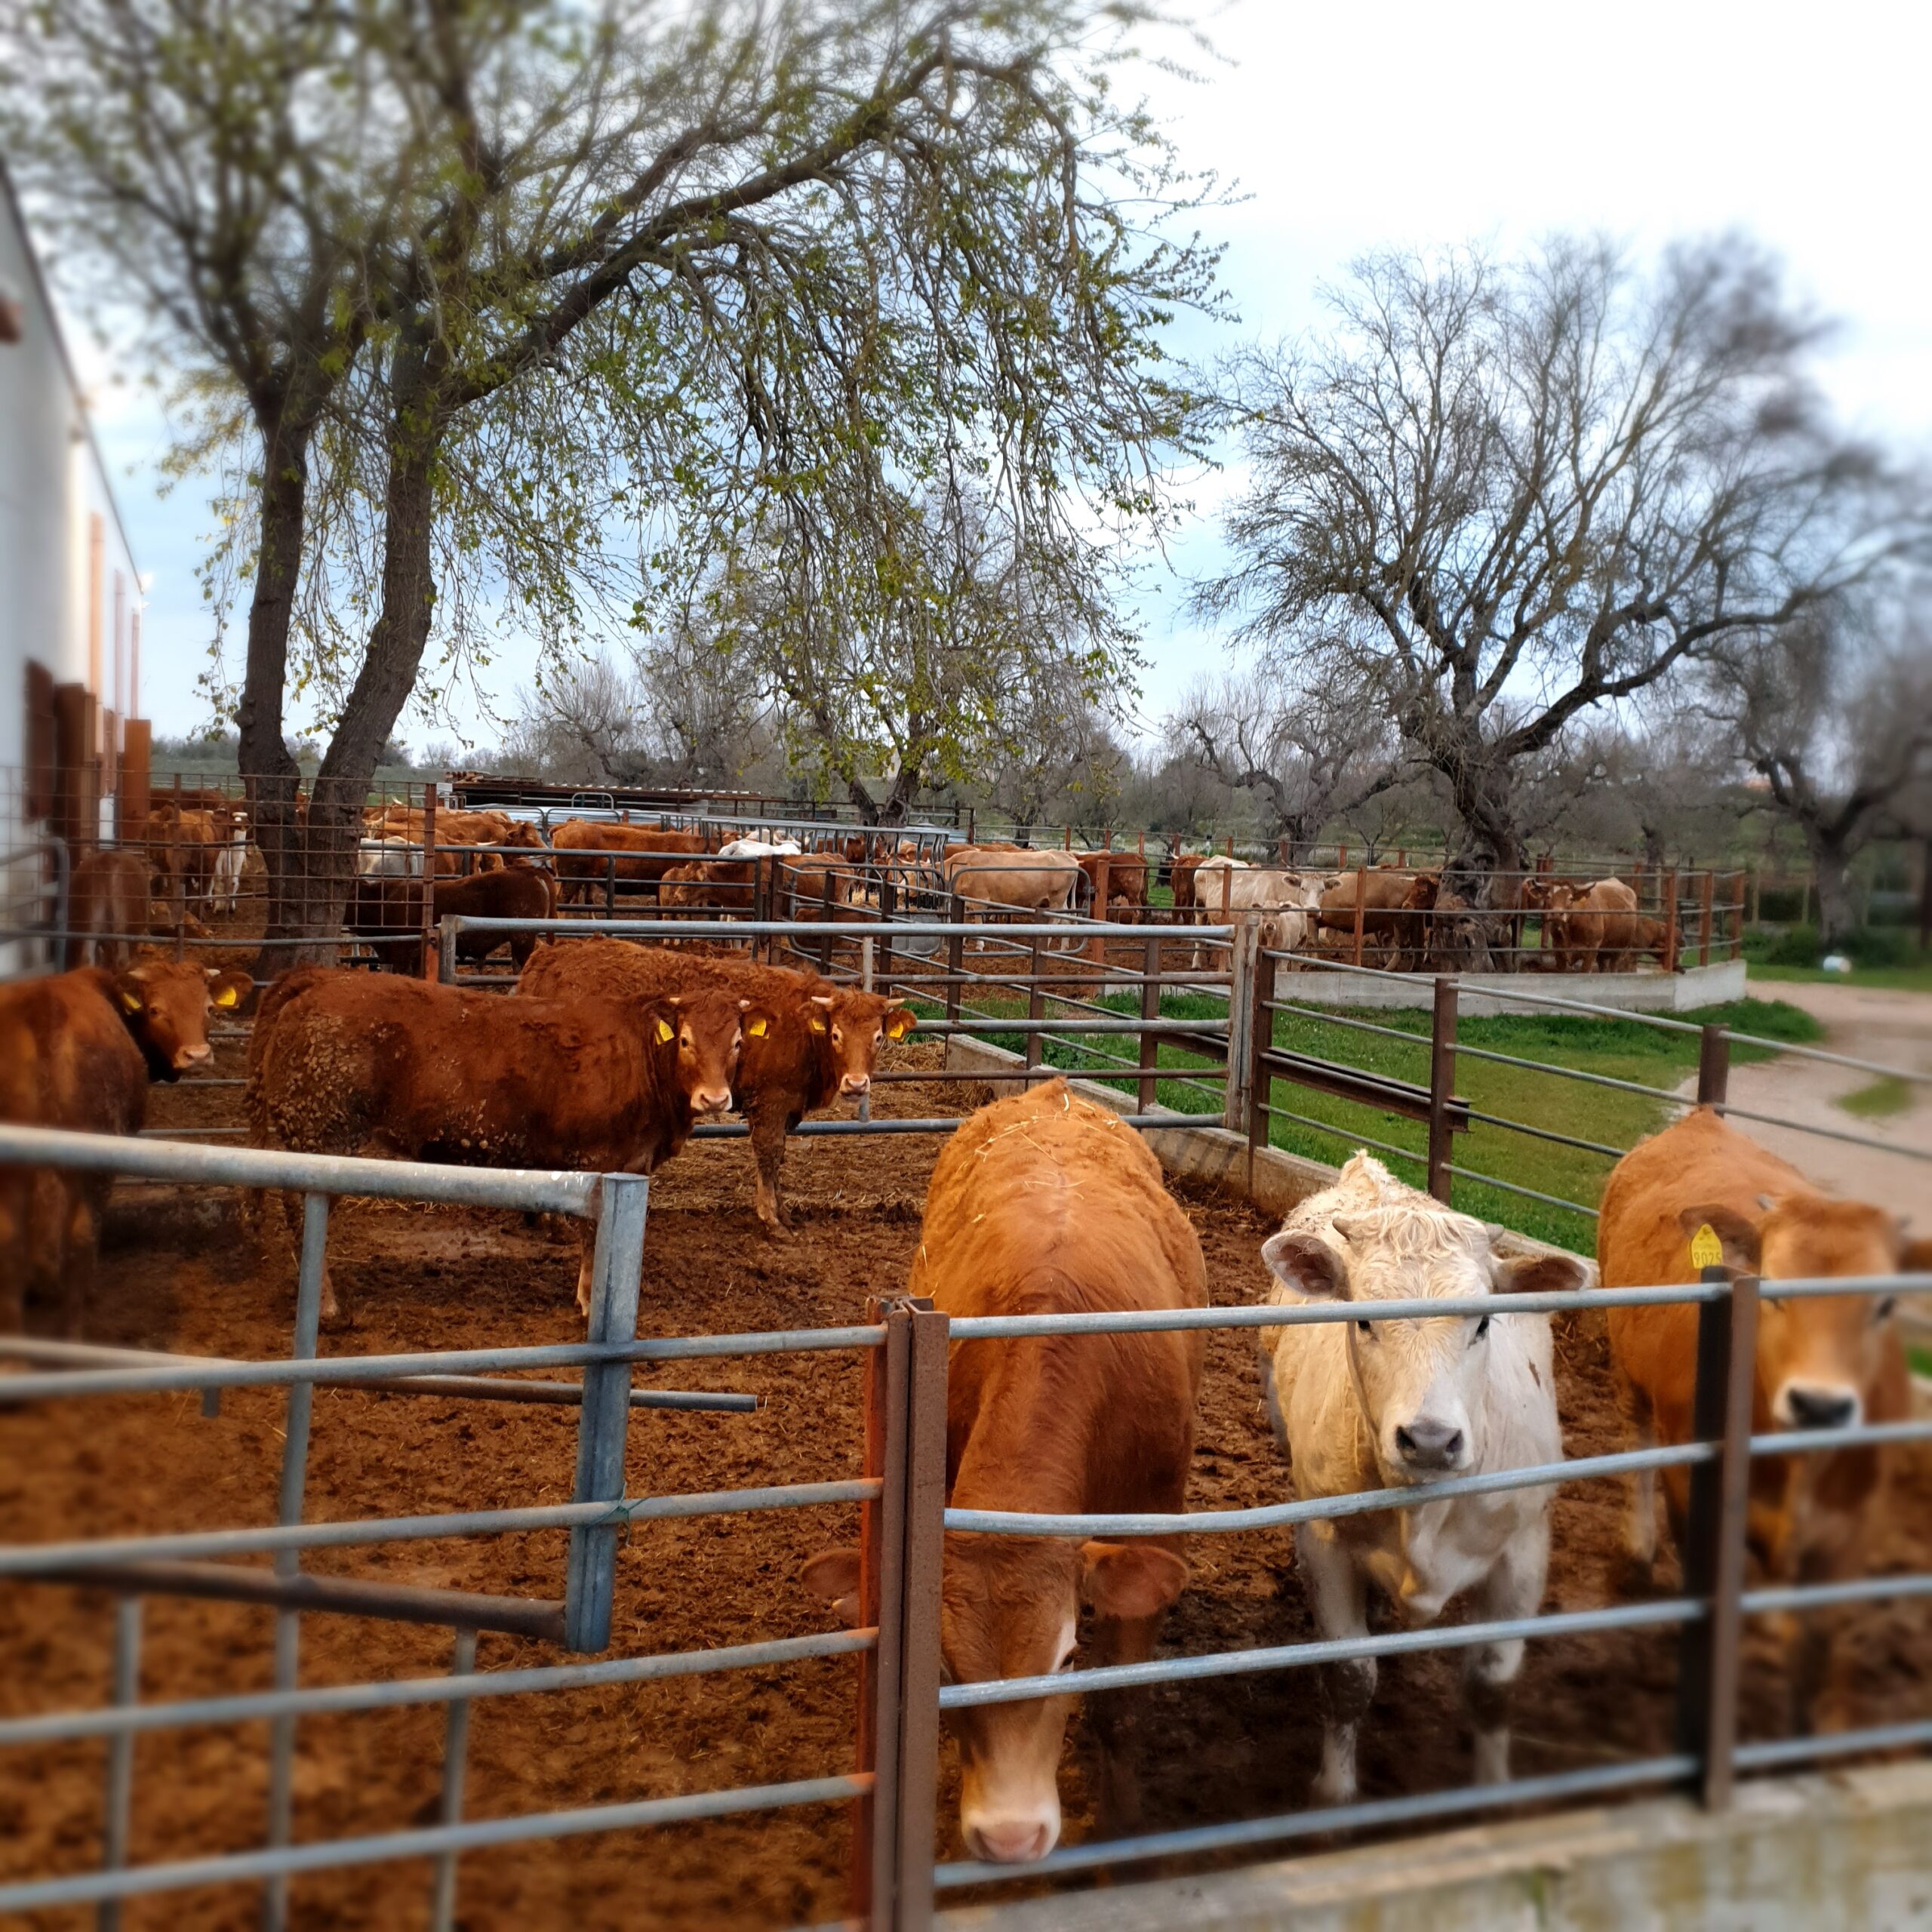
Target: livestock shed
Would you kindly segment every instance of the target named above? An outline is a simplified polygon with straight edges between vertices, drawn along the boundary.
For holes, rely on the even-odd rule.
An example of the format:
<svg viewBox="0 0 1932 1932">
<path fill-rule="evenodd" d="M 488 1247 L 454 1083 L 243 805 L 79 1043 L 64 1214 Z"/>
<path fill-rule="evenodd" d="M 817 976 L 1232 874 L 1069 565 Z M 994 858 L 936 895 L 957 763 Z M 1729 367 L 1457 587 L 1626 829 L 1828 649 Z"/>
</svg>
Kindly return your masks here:
<svg viewBox="0 0 1932 1932">
<path fill-rule="evenodd" d="M 1825 1871 L 1862 1899 L 1908 1868 L 1927 1823 L 1932 1426 L 1908 1413 L 1774 1428 L 1752 1412 L 1756 1340 L 1807 1307 L 1887 1308 L 1932 1281 L 1909 1272 L 1765 1277 L 1733 1265 L 1604 1288 L 1581 1256 L 1623 1130 L 1494 1115 L 1484 990 L 1429 971 L 1426 1032 L 1310 995 L 1324 974 L 1377 970 L 1281 947 L 1278 906 L 1096 920 L 1106 890 L 1046 909 L 973 891 L 946 833 L 835 849 L 752 814 L 665 814 L 700 844 L 612 847 L 601 886 L 528 916 L 438 909 L 444 880 L 561 875 L 558 851 L 436 829 L 449 800 L 383 801 L 367 844 L 401 849 L 411 972 L 380 970 L 399 933 L 341 929 L 332 1015 L 391 1032 L 448 1013 L 480 1041 L 545 1001 L 517 983 L 585 944 L 649 949 L 657 972 L 736 992 L 739 1046 L 868 1012 L 867 1051 L 784 1113 L 783 1212 L 761 1219 L 766 1156 L 749 1118 L 693 1104 L 683 1150 L 627 1172 L 511 1125 L 547 1159 L 472 1160 L 420 1124 L 423 1093 L 389 1089 L 352 1145 L 293 1145 L 338 1069 L 273 1055 L 260 1029 L 304 1010 L 250 894 L 164 935 L 48 933 L 175 968 L 251 977 L 255 999 L 198 1008 L 209 1051 L 148 1091 L 138 1132 L 0 1119 L 0 1177 L 32 1176 L 28 1208 L 92 1176 L 105 1195 L 84 1299 L 37 1293 L 0 1353 L 0 1913 L 39 1923 L 555 1926 L 1211 1924 L 1496 1924 L 1533 1890 L 1562 1924 L 1647 1900 L 1660 1915 L 1804 1914 Z M 918 1294 L 930 1183 L 961 1124 L 1026 1095 L 1140 1134 L 1202 1272 L 1198 1306 L 964 1313 Z M 1260 1337 L 1320 1329 L 1367 1349 L 1388 1323 L 1490 1327 L 1548 1336 L 1546 1398 L 1561 1446 L 1410 1484 L 1327 1493 L 1277 1447 Z M 1081 1499 L 1052 1511 L 948 1498 L 948 1431 L 964 1351 L 1116 1350 L 1129 1335 L 1178 1337 L 1201 1364 L 1179 1509 Z M 1309 1538 L 1514 1493 L 1547 1497 L 1548 1575 L 1523 1607 L 1460 1600 L 1444 1617 L 1401 1615 L 1402 1589 L 1343 1635 L 1309 1589 Z M 1185 1581 L 1140 1656 L 1113 1657 L 1091 1618 L 1037 1672 L 958 1671 L 943 1581 L 968 1545 L 1048 1552 L 1068 1577 L 1152 1539 L 1184 1551 Z M 1512 1293 L 1271 1300 L 1281 1223 L 1340 1184 L 1334 1161 L 1381 1152 L 1414 1212 L 1483 1241 Z M 1890 1486 L 1849 1567 L 1823 1577 L 1752 1567 L 1752 1469 L 1848 1454 L 1884 1456 Z M 1044 1848 L 970 1825 L 971 1767 L 946 1736 L 992 1737 L 1072 1703 Z M 1733 1054 L 1802 1049 L 1715 1021 L 1617 1018 L 1563 989 L 1512 989 L 1577 1025 L 1646 1026 L 1689 1057 L 1685 1087 L 1644 1088 L 1641 1119 L 1750 1118 L 1727 1096 Z M 1698 1373 L 1684 1438 L 1632 1444 L 1611 1347 L 1615 1312 L 1688 1309 Z M 1687 1484 L 1685 1506 L 1647 1577 L 1630 1574 L 1625 1485 L 1660 1471 Z M 1494 1148 L 1499 1134 L 1601 1164 L 1554 1203 Z M 1356 1726 L 1351 1788 L 1327 1785 L 1339 1691 L 1371 1660 L 1380 1678 Z M 478 1052 L 452 1060 L 471 1085 L 546 1110 L 540 1069 Z M 1501 1763 L 1482 1657 L 1520 1645 Z M 1523 1058 L 1512 1072 L 1589 1098 L 1636 1084 Z M 1820 1682 L 1784 1626 L 1824 1619 L 1835 1641 Z M 1396 1035 L 1408 1072 L 1352 1060 L 1346 1042 Z M 1010 1155 L 1039 1131 L 1022 1109 L 997 1116 Z M 854 1552 L 833 1608 L 820 1587 L 832 1551 Z M 982 867 L 1045 890 L 1037 857 Z M 1515 1232 L 1554 1213 L 1571 1251 Z"/>
</svg>

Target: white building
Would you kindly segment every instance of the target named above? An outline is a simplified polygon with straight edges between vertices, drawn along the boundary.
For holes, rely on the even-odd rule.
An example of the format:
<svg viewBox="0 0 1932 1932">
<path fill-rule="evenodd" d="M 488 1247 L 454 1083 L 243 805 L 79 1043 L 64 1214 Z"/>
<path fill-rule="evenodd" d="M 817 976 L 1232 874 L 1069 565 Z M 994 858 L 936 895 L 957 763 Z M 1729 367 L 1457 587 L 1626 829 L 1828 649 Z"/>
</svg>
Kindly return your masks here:
<svg viewBox="0 0 1932 1932">
<path fill-rule="evenodd" d="M 136 568 L 88 421 L 85 401 L 4 165 L 0 163 L 0 849 L 14 847 L 63 823 L 82 836 L 108 808 L 128 751 L 145 777 L 146 728 L 127 728 L 140 715 L 140 598 Z"/>
</svg>

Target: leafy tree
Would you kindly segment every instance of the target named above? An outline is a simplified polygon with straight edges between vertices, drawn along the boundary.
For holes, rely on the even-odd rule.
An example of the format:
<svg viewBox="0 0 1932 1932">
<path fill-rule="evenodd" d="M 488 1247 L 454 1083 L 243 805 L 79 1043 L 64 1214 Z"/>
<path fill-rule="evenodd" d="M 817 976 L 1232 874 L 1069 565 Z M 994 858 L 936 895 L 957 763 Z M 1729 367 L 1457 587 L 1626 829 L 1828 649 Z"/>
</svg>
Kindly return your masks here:
<svg viewBox="0 0 1932 1932">
<path fill-rule="evenodd" d="M 437 645 L 445 677 L 485 650 L 492 621 L 560 636 L 617 604 L 650 629 L 724 561 L 779 546 L 800 642 L 824 634 L 795 592 L 865 584 L 871 634 L 937 620 L 933 589 L 957 574 L 905 540 L 906 503 L 981 501 L 1059 598 L 1098 612 L 1116 543 L 1161 513 L 1162 463 L 1189 435 L 1195 398 L 1163 375 L 1161 335 L 1176 303 L 1211 301 L 1210 257 L 1158 226 L 1185 192 L 1149 124 L 1109 91 L 1121 23 L 1145 17 L 1099 0 L 620 0 L 519 5 L 402 0 L 319 10 L 309 0 L 13 0 L 5 134 L 32 164 L 48 217 L 116 292 L 138 291 L 152 321 L 148 345 L 195 408 L 182 461 L 228 460 L 238 483 L 227 581 L 248 585 L 247 663 L 235 712 L 273 890 L 270 937 L 324 937 L 336 928 L 357 812 L 375 761 Z M 884 696 L 851 629 L 841 648 L 856 684 L 817 687 L 832 765 L 848 768 L 879 732 L 864 713 Z M 319 698 L 333 731 L 299 841 L 285 711 L 298 696 Z M 933 704 L 974 704 L 969 688 L 941 681 L 894 728 L 914 776 L 954 740 L 924 724 Z"/>
</svg>

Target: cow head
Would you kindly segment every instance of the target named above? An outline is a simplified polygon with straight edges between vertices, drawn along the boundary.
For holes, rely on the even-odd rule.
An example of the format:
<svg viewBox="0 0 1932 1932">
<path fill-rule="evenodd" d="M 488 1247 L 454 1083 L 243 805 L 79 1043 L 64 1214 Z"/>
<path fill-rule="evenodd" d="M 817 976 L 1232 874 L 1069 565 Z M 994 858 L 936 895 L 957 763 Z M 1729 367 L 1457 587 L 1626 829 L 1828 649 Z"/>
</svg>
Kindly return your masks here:
<svg viewBox="0 0 1932 1932">
<path fill-rule="evenodd" d="M 674 1065 L 675 1087 L 691 1115 L 698 1118 L 714 1118 L 729 1110 L 741 1041 L 746 1026 L 769 1025 L 769 1017 L 749 1001 L 720 989 L 654 999 L 647 1004 L 645 1017 L 648 1037 Z"/>
<path fill-rule="evenodd" d="M 1892 1344 L 1894 1297 L 1847 1294 L 1764 1302 L 1760 1307 L 1756 1367 L 1759 1389 L 1776 1426 L 1803 1429 L 1854 1426 L 1863 1420 L 1866 1398 Z M 1727 1268 L 1769 1279 L 1888 1275 L 1932 1266 L 1932 1241 L 1909 1240 L 1894 1216 L 1868 1204 L 1801 1194 L 1783 1200 L 1761 1195 L 1756 1219 L 1721 1204 L 1688 1208 L 1679 1217 L 1687 1238 L 1708 1225 L 1719 1238 Z"/>
<path fill-rule="evenodd" d="M 1335 1216 L 1328 1235 L 1284 1229 L 1264 1244 L 1262 1258 L 1281 1281 L 1300 1297 L 1369 1304 L 1378 1300 L 1484 1298 L 1513 1291 L 1568 1291 L 1589 1284 L 1589 1264 L 1571 1257 L 1549 1255 L 1506 1260 L 1494 1254 L 1489 1229 L 1470 1217 L 1404 1202 Z M 1345 1331 L 1351 1374 L 1383 1480 L 1392 1485 L 1454 1475 L 1471 1465 L 1487 1389 L 1491 1318 L 1488 1316 L 1350 1321 Z"/>
<path fill-rule="evenodd" d="M 234 1010 L 248 997 L 252 985 L 246 974 L 205 969 L 181 961 L 145 961 L 113 976 L 113 995 L 132 1038 L 144 1054 L 151 1079 L 172 1082 L 183 1072 L 210 1060 L 212 1053 L 207 1035 L 211 1009 Z"/>
<path fill-rule="evenodd" d="M 1152 1544 L 1090 1541 L 1078 1546 L 1054 1540 L 948 1534 L 945 1539 L 940 1623 L 943 1675 L 955 1684 L 1066 1673 L 1074 1661 L 1078 1612 L 1084 1604 L 1103 1619 L 1134 1622 L 1159 1617 L 1176 1599 L 1188 1580 L 1187 1564 L 1170 1551 Z M 961 1829 L 969 1853 L 989 1861 L 1019 1864 L 1041 1859 L 1056 1844 L 1062 1823 L 1057 1775 L 1075 1696 L 1071 1694 L 957 1709 L 947 1720 L 961 1749 Z M 801 1575 L 808 1589 L 834 1603 L 849 1625 L 861 1621 L 857 1550 L 827 1550 L 808 1561 Z"/>
<path fill-rule="evenodd" d="M 902 1040 L 916 1023 L 915 1016 L 886 995 L 841 989 L 811 997 L 805 1004 L 806 1025 L 814 1035 L 822 1070 L 821 1086 L 839 1098 L 858 1098 L 867 1094 L 879 1051 L 886 1040 Z"/>
</svg>

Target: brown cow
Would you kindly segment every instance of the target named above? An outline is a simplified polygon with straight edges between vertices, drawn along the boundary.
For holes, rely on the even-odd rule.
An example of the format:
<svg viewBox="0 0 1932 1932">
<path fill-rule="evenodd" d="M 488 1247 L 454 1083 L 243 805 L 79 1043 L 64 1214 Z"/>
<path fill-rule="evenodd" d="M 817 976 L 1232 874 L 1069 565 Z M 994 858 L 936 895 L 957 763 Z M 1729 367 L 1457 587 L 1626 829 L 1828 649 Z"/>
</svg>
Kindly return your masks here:
<svg viewBox="0 0 1932 1932">
<path fill-rule="evenodd" d="M 483 1166 L 521 1166 L 650 1174 L 682 1147 L 696 1120 L 728 1110 L 743 1024 L 769 1023 L 769 1017 L 722 990 L 675 998 L 512 999 L 423 982 L 309 968 L 269 989 L 251 1046 L 247 1103 L 255 1145 Z M 578 1304 L 587 1313 L 592 1240 L 582 1223 Z M 333 1318 L 338 1303 L 325 1275 L 323 1312 Z"/>
<path fill-rule="evenodd" d="M 420 878 L 375 875 L 357 877 L 343 921 L 348 930 L 374 943 L 380 963 L 388 970 L 417 977 L 423 973 L 422 883 Z M 557 912 L 557 884 L 549 869 L 516 860 L 497 870 L 434 880 L 432 890 L 432 929 L 446 915 L 529 919 L 549 918 Z M 538 942 L 538 934 L 460 932 L 455 948 L 459 963 L 478 964 L 506 944 L 519 971 Z"/>
<path fill-rule="evenodd" d="M 1107 870 L 1106 904 L 1092 906 L 1093 917 L 1106 918 L 1112 907 L 1124 907 L 1123 918 L 1130 924 L 1144 915 L 1149 869 L 1144 859 L 1132 853 L 1107 851 L 1074 854 L 1075 860 L 1087 881 L 1090 893 L 1098 894 L 1100 867 L 1104 860 Z"/>
<path fill-rule="evenodd" d="M 90 962 L 116 969 L 131 956 L 134 940 L 149 931 L 149 863 L 145 854 L 131 847 L 88 852 L 74 866 L 69 887 L 68 930 L 63 962 L 69 971 Z"/>
<path fill-rule="evenodd" d="M 748 1022 L 734 1084 L 738 1109 L 748 1122 L 757 1169 L 755 1212 L 768 1232 L 789 1226 L 779 1192 L 786 1134 L 808 1113 L 867 1094 L 883 1040 L 903 1038 L 915 1023 L 913 1014 L 887 996 L 833 985 L 815 974 L 615 940 L 596 940 L 545 946 L 533 958 L 518 983 L 518 995 L 552 998 L 595 994 L 630 997 L 691 994 L 720 986 L 754 1004 L 766 1017 Z"/>
<path fill-rule="evenodd" d="M 1626 970 L 1635 948 L 1638 921 L 1636 895 L 1629 885 L 1614 878 L 1596 881 L 1583 889 L 1559 885 L 1549 891 L 1546 921 L 1558 961 L 1558 971 L 1580 973 Z"/>
<path fill-rule="evenodd" d="M 1603 1195 L 1598 1244 L 1604 1287 L 1688 1282 L 1698 1278 L 1690 1241 L 1706 1225 L 1720 1240 L 1727 1266 L 1765 1278 L 1875 1275 L 1932 1269 L 1932 1241 L 1906 1240 L 1894 1216 L 1875 1207 L 1820 1194 L 1798 1171 L 1702 1108 L 1626 1154 L 1612 1173 Z M 1901 1420 L 1909 1409 L 1906 1364 L 1889 1298 L 1850 1294 L 1764 1303 L 1760 1313 L 1752 1428 L 1755 1433 Z M 1879 1452 L 1870 1447 L 1753 1460 L 1747 1534 L 1754 1552 L 1773 1579 L 1821 1581 L 1856 1573 L 1884 1472 Z M 1694 1305 L 1613 1308 L 1607 1316 L 1613 1365 L 1626 1426 L 1639 1445 L 1692 1440 L 1698 1312 Z M 1825 1672 L 1831 1631 L 1817 1614 L 1804 1620 L 1792 1660 L 1793 1719 L 1804 1730 Z M 1647 1571 L 1655 1554 L 1653 1481 L 1647 1472 L 1634 1478 L 1626 1543 L 1633 1561 Z M 1673 1532 L 1681 1540 L 1687 1508 L 1688 1472 L 1674 1468 L 1663 1472 Z"/>
<path fill-rule="evenodd" d="M 1195 923 L 1196 901 L 1195 875 L 1204 855 L 1184 854 L 1176 856 L 1171 863 L 1169 872 L 1171 902 L 1177 915 L 1177 924 Z"/>
<path fill-rule="evenodd" d="M 1466 899 L 1452 888 L 1444 886 L 1438 875 L 1423 872 L 1413 878 L 1401 903 L 1407 918 L 1390 934 L 1391 964 L 1397 970 L 1454 973 L 1475 955 L 1483 937 Z"/>
<path fill-rule="evenodd" d="M 1201 1249 L 1191 1223 L 1165 1191 L 1158 1163 L 1134 1131 L 1057 1080 L 982 1109 L 958 1129 L 935 1165 L 909 1290 L 955 1316 L 1201 1307 L 1209 1300 Z M 952 1348 L 948 1386 L 948 1501 L 955 1507 L 1042 1513 L 1177 1512 L 1184 1503 L 1204 1350 L 1198 1332 L 963 1341 Z M 1055 1674 L 1071 1663 L 1081 1604 L 1094 1612 L 1094 1651 L 1103 1665 L 1151 1657 L 1161 1618 L 1188 1580 L 1177 1538 L 1105 1543 L 948 1532 L 945 1538 L 940 1630 L 945 1666 L 955 1683 Z M 1051 1850 L 1060 1830 L 1057 1770 L 1073 1695 L 964 1709 L 952 1719 L 961 1748 L 961 1830 L 974 1856 L 1004 1862 L 1031 1862 Z M 804 1581 L 856 1622 L 857 1551 L 824 1551 L 805 1564 Z M 1113 1701 L 1104 1697 L 1090 1713 L 1103 1741 L 1103 1812 L 1131 1823 L 1133 1789 L 1112 1744 Z"/>
<path fill-rule="evenodd" d="M 1416 879 L 1429 875 L 1400 868 L 1381 867 L 1367 872 L 1362 894 L 1364 952 L 1386 948 L 1395 961 L 1404 952 L 1416 951 L 1419 944 L 1420 924 L 1412 912 L 1404 910 L 1404 903 Z M 1318 931 L 1338 933 L 1351 943 L 1355 926 L 1357 874 L 1346 871 L 1322 895 L 1317 922 Z"/>
<path fill-rule="evenodd" d="M 617 884 L 655 888 L 668 867 L 680 863 L 681 855 L 701 854 L 712 848 L 709 834 L 572 819 L 554 828 L 550 838 L 565 903 L 590 900 L 608 885 L 614 865 Z"/>
<path fill-rule="evenodd" d="M 756 862 L 747 860 L 706 860 L 668 866 L 660 875 L 657 894 L 661 905 L 667 910 L 679 909 L 721 918 L 749 917 L 756 895 Z"/>
<path fill-rule="evenodd" d="M 0 1120 L 13 1124 L 99 1134 L 133 1134 L 143 1125 L 149 1080 L 170 1081 L 211 1057 L 207 1030 L 211 1008 L 233 1008 L 251 990 L 247 977 L 172 961 L 146 961 L 117 974 L 90 968 L 0 987 Z M 60 1177 L 57 1212 L 46 1211 L 55 1194 L 30 1168 L 0 1168 L 0 1330 L 19 1330 L 29 1285 L 58 1285 L 68 1333 L 81 1328 L 103 1210 L 112 1184 L 111 1176 L 72 1172 Z"/>
</svg>

